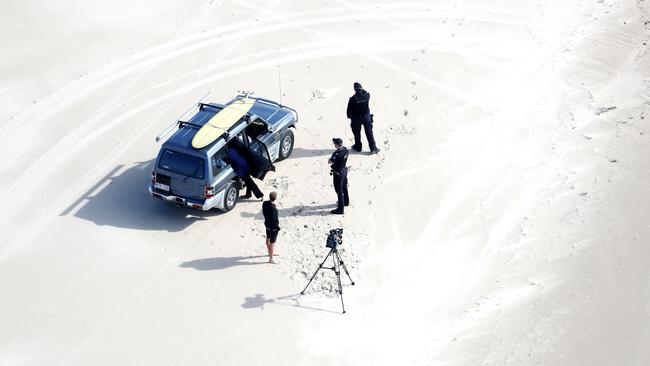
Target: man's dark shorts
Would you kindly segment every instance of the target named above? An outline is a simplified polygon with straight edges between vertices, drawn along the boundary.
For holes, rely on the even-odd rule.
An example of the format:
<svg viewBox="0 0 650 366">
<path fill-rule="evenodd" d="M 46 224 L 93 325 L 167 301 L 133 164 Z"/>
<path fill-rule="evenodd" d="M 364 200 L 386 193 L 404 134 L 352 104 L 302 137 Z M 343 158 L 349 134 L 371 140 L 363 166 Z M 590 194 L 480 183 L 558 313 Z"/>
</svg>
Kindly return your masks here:
<svg viewBox="0 0 650 366">
<path fill-rule="evenodd" d="M 270 241 L 270 243 L 274 243 L 276 242 L 279 231 L 280 230 L 271 230 L 267 228 L 266 231 L 266 236 Z"/>
</svg>

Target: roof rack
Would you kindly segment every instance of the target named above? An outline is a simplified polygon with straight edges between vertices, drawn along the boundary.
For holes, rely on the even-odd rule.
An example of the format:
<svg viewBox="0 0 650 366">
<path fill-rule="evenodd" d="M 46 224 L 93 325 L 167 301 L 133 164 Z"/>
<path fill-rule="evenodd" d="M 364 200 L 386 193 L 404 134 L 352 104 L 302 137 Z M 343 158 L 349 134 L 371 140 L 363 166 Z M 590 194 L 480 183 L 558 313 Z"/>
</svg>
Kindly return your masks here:
<svg viewBox="0 0 650 366">
<path fill-rule="evenodd" d="M 188 115 L 197 109 L 202 110 L 204 106 L 207 106 L 218 109 L 223 109 L 225 105 L 210 103 L 204 103 L 205 99 L 207 99 L 211 92 L 210 90 L 197 104 L 180 116 L 173 124 L 168 127 L 155 138 L 156 142 L 158 142 L 177 127 L 190 126 L 200 128 L 203 126 L 194 124 L 184 120 Z M 251 96 L 252 93 L 239 93 L 235 98 L 227 103 L 227 105 L 239 99 L 248 98 L 265 103 L 288 109 L 294 113 L 297 121 L 298 119 L 298 114 L 296 110 L 292 108 L 272 100 L 264 98 Z M 247 111 L 246 116 L 249 120 L 253 116 Z M 257 117 L 261 119 L 258 115 Z"/>
<path fill-rule="evenodd" d="M 198 108 L 200 110 L 204 104 L 203 102 L 207 99 L 211 92 L 210 89 L 207 94 L 202 98 L 200 100 L 197 104 L 182 114 L 177 118 L 175 122 L 168 127 L 155 138 L 155 141 L 158 142 L 168 134 L 175 128 L 178 126 L 183 126 L 180 124 L 187 124 L 191 125 L 198 126 L 183 120 L 187 117 L 192 113 Z"/>
<path fill-rule="evenodd" d="M 296 110 L 292 108 L 272 100 L 264 98 L 251 96 L 250 94 L 246 93 L 241 93 L 237 95 L 233 101 L 239 99 L 246 97 L 252 99 L 277 106 L 283 108 L 289 109 L 290 110 L 294 113 L 296 117 L 296 122 L 298 119 L 298 114 Z"/>
<path fill-rule="evenodd" d="M 226 106 L 219 104 L 211 103 L 207 103 L 199 102 L 199 109 L 201 109 L 202 110 L 204 106 L 207 106 L 212 107 L 218 109 L 222 109 Z"/>
<path fill-rule="evenodd" d="M 199 129 L 203 127 L 202 125 L 195 124 L 190 122 L 182 121 L 178 121 L 177 123 L 180 129 L 181 128 L 185 126 L 189 126 L 199 128 Z"/>
</svg>

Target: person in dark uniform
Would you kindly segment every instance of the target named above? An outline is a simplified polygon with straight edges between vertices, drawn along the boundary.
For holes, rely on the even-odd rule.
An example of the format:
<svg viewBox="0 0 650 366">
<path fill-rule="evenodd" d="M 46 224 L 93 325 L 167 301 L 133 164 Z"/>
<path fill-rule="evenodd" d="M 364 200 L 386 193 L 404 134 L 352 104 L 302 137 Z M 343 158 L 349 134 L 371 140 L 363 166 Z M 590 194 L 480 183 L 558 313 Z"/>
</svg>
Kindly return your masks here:
<svg viewBox="0 0 650 366">
<path fill-rule="evenodd" d="M 343 146 L 343 141 L 339 138 L 332 138 L 336 151 L 331 156 L 328 162 L 331 166 L 331 174 L 333 177 L 333 185 L 338 198 L 337 203 L 337 209 L 330 211 L 333 214 L 344 214 L 344 206 L 349 206 L 349 201 L 348 186 L 346 162 L 349 154 L 347 148 Z"/>
<path fill-rule="evenodd" d="M 349 98 L 347 109 L 347 118 L 351 120 L 351 127 L 354 138 L 354 144 L 351 148 L 360 153 L 362 151 L 361 132 L 361 127 L 363 126 L 371 153 L 378 153 L 379 151 L 376 145 L 373 132 L 373 124 L 372 117 L 369 110 L 369 104 L 370 94 L 365 90 L 363 88 L 359 82 L 353 83 L 355 94 Z"/>
<path fill-rule="evenodd" d="M 274 203 L 277 197 L 277 193 L 274 191 L 269 194 L 269 200 L 263 202 L 262 206 L 262 210 L 265 221 L 266 235 L 266 244 L 268 252 L 269 258 L 269 263 L 275 263 L 273 259 L 274 251 L 274 245 L 277 239 L 278 234 L 280 230 L 279 224 L 278 211 Z"/>
<path fill-rule="evenodd" d="M 262 192 L 253 180 L 250 175 L 250 168 L 246 160 L 238 151 L 235 145 L 229 143 L 227 148 L 227 152 L 230 159 L 230 163 L 236 175 L 240 177 L 244 182 L 246 186 L 247 194 L 244 198 L 250 198 L 250 192 L 252 191 L 256 198 L 261 199 L 264 195 Z"/>
</svg>

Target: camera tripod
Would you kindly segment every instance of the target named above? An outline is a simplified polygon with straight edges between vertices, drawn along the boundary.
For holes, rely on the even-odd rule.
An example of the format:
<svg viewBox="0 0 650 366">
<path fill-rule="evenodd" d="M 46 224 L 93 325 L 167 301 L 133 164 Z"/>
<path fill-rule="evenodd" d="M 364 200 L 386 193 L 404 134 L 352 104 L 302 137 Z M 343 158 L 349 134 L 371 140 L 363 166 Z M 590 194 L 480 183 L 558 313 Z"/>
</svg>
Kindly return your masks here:
<svg viewBox="0 0 650 366">
<path fill-rule="evenodd" d="M 351 282 L 351 285 L 355 285 L 355 282 L 351 279 L 350 274 L 343 261 L 337 249 L 337 247 L 335 244 L 325 258 L 320 264 L 314 273 L 305 287 L 300 293 L 300 295 L 303 295 L 305 291 L 309 286 L 315 277 L 322 268 L 333 270 L 336 274 L 338 287 L 338 292 L 341 298 L 342 309 L 342 313 L 346 313 L 343 298 L 343 292 L 341 279 L 340 272 L 340 267 L 342 267 Z M 324 267 L 325 263 L 330 256 L 332 257 L 333 265 L 332 267 Z"/>
</svg>

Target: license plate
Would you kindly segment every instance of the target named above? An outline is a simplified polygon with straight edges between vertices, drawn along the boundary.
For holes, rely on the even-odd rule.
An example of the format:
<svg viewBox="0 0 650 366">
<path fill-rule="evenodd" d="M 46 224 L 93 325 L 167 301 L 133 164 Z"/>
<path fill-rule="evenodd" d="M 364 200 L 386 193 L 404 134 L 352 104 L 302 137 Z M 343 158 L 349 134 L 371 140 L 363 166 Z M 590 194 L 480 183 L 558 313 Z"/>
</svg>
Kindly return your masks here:
<svg viewBox="0 0 650 366">
<path fill-rule="evenodd" d="M 154 188 L 155 188 L 166 191 L 170 191 L 170 186 L 168 185 L 156 182 L 155 184 L 154 182 Z"/>
</svg>

